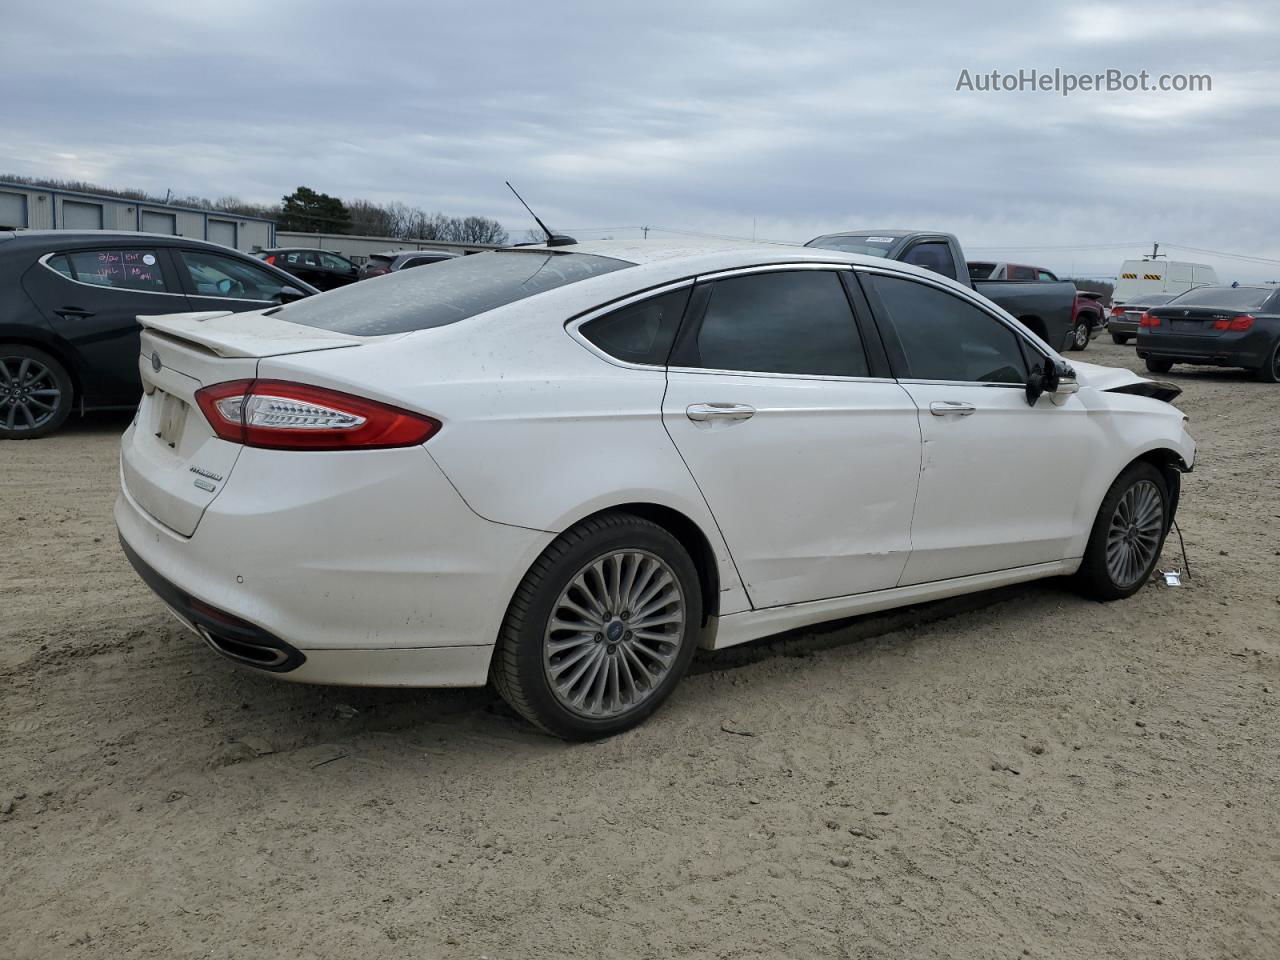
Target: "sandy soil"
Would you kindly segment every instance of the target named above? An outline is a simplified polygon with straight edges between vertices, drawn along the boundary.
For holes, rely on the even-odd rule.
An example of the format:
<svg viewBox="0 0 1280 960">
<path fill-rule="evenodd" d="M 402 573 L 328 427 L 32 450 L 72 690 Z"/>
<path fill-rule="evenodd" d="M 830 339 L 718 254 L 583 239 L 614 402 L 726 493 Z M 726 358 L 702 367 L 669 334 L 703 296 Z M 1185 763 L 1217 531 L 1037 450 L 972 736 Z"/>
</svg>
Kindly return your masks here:
<svg viewBox="0 0 1280 960">
<path fill-rule="evenodd" d="M 489 691 L 400 692 L 295 686 L 238 671 L 188 636 L 134 576 L 120 554 L 110 517 L 121 416 L 91 418 L 46 441 L 0 445 L 0 957 L 425 957 L 1280 958 L 1280 583 L 1280 390 L 1230 372 L 1177 370 L 1202 459 L 1185 484 L 1181 518 L 1193 574 L 1182 590 L 1152 584 L 1131 601 L 1099 606 L 1054 581 L 853 622 L 701 658 L 670 704 L 641 729 L 598 745 L 569 746 L 537 734 L 512 717 Z M 1096 341 L 1081 359 L 1137 366 L 1131 350 Z M 1182 568 L 1175 537 L 1162 568 Z"/>
</svg>

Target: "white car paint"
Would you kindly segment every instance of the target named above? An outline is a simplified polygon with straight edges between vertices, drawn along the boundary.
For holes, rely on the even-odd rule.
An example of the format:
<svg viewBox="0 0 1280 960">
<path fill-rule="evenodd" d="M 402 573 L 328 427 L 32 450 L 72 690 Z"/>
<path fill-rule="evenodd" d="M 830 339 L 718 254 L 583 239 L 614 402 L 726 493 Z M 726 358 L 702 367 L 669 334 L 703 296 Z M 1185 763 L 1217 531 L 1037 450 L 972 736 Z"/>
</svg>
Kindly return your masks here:
<svg viewBox="0 0 1280 960">
<path fill-rule="evenodd" d="M 185 594 L 271 632 L 306 654 L 304 666 L 281 677 L 314 682 L 426 685 L 483 685 L 506 606 L 530 566 L 558 533 L 602 510 L 636 504 L 657 506 L 686 518 L 708 542 L 718 596 L 703 643 L 719 648 L 816 622 L 1076 570 L 1104 491 L 1125 465 L 1149 450 L 1168 450 L 1190 468 L 1195 449 L 1176 407 L 1147 397 L 1102 391 L 1139 377 L 1077 362 L 1080 392 L 1027 405 L 1020 389 L 873 378 L 818 378 L 639 366 L 615 361 L 583 342 L 576 329 L 596 314 L 700 277 L 751 267 L 886 271 L 940 286 L 996 315 L 1048 357 L 1062 359 L 1012 318 L 966 287 L 909 265 L 809 248 L 598 242 L 567 249 L 633 261 L 637 265 L 551 290 L 460 322 L 411 333 L 362 338 L 296 325 L 264 313 L 143 318 L 142 374 L 147 394 L 123 442 L 117 523 L 127 547 Z M 350 393 L 437 418 L 444 426 L 422 446 L 390 450 L 305 452 L 249 448 L 217 438 L 192 399 L 200 386 L 251 377 L 300 382 Z M 745 403 L 756 411 L 746 422 L 695 423 L 687 408 L 706 403 Z M 973 403 L 972 416 L 931 415 L 934 403 Z M 409 271 L 364 283 L 403 282 L 425 272 Z"/>
</svg>

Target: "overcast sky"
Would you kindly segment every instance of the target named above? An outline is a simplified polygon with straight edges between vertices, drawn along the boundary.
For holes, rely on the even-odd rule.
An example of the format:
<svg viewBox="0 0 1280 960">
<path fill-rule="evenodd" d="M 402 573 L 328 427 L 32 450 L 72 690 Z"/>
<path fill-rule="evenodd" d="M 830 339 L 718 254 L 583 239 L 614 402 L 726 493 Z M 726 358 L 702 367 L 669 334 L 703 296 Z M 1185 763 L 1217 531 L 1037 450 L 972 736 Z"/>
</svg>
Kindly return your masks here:
<svg viewBox="0 0 1280 960">
<path fill-rule="evenodd" d="M 974 258 L 1014 258 L 1081 275 L 1111 275 L 1155 241 L 1280 260 L 1280 12 L 1277 5 L 942 3 L 577 2 L 359 3 L 165 2 L 8 4 L 0 37 L 4 103 L 0 111 L 0 172 L 83 179 L 104 185 L 271 202 L 300 184 L 343 197 L 401 201 L 446 213 L 493 215 L 521 240 L 529 222 L 501 183 L 510 178 L 551 226 L 585 237 L 637 235 L 638 226 L 797 241 L 837 229 L 907 227 L 953 230 Z M 1083 74 L 1107 70 L 1211 74 L 1212 92 L 957 93 L 960 74 L 1056 69 Z M 1210 261 L 1227 280 L 1280 279 L 1280 264 L 1250 263 L 1169 248 L 1175 258 Z"/>
</svg>

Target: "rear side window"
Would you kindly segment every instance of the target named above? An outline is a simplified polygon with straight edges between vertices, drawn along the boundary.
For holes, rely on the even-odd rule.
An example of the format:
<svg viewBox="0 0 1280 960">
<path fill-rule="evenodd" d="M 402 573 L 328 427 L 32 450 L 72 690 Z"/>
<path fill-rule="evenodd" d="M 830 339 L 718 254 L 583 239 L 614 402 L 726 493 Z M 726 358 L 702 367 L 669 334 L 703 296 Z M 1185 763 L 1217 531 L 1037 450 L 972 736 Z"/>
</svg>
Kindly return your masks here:
<svg viewBox="0 0 1280 960">
<path fill-rule="evenodd" d="M 837 273 L 829 271 L 799 270 L 732 277 L 713 282 L 704 315 L 695 334 L 683 343 L 671 365 L 709 369 L 806 375 L 868 377 L 868 365 L 849 302 Z"/>
<path fill-rule="evenodd" d="M 579 328 L 579 333 L 606 354 L 622 361 L 639 364 L 665 365 L 692 289 L 687 287 L 629 305 L 590 321 Z"/>
<path fill-rule="evenodd" d="M 593 255 L 529 250 L 525 251 L 497 251 L 443 261 L 428 270 L 400 270 L 379 278 L 377 283 L 349 285 L 317 297 L 291 303 L 271 313 L 278 319 L 358 336 L 374 336 L 415 331 L 447 325 L 562 286 L 634 265 L 627 261 Z"/>
<path fill-rule="evenodd" d="M 957 295 L 923 283 L 875 274 L 863 274 L 863 280 L 878 300 L 896 335 L 908 368 L 903 374 L 905 379 L 1024 384 L 1029 374 L 1016 333 L 995 318 Z"/>
<path fill-rule="evenodd" d="M 151 292 L 167 292 L 161 267 L 158 262 L 156 251 L 147 249 L 110 249 L 112 250 L 78 251 L 51 258 L 46 263 L 58 272 L 79 282 L 107 288 Z"/>
<path fill-rule="evenodd" d="M 928 241 L 919 243 L 911 247 L 902 259 L 904 262 L 926 268 L 952 279 L 957 279 L 955 262 L 948 245 L 939 241 Z"/>
</svg>

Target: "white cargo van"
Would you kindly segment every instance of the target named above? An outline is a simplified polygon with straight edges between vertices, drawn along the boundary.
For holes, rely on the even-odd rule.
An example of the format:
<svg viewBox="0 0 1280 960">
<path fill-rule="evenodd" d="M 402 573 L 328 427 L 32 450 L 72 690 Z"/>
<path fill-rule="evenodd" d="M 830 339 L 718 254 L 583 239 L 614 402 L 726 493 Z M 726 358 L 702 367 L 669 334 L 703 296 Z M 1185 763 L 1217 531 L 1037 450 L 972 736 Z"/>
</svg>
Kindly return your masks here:
<svg viewBox="0 0 1280 960">
<path fill-rule="evenodd" d="M 1112 297 L 1113 304 L 1134 302 L 1146 295 L 1157 294 L 1176 295 L 1196 287 L 1208 285 L 1217 285 L 1219 281 L 1214 269 L 1204 263 L 1158 260 L 1126 260 L 1122 265 Z"/>
</svg>

